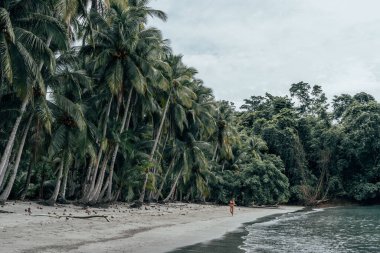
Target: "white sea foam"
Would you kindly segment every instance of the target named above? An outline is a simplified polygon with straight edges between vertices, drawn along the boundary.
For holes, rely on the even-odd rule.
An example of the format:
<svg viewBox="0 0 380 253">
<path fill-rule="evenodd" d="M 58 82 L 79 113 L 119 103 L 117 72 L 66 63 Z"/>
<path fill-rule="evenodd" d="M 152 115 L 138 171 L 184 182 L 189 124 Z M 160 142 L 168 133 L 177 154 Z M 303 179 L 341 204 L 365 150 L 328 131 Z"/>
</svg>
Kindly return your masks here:
<svg viewBox="0 0 380 253">
<path fill-rule="evenodd" d="M 290 221 L 297 220 L 304 218 L 308 215 L 311 214 L 324 211 L 326 209 L 320 208 L 316 208 L 318 209 L 313 209 L 309 211 L 293 213 L 289 213 L 278 216 L 277 216 L 273 219 L 264 222 L 256 223 L 252 224 L 252 225 L 247 227 L 246 229 L 249 231 L 249 227 L 253 226 L 257 227 L 266 226 L 271 226 L 278 223 Z"/>
</svg>

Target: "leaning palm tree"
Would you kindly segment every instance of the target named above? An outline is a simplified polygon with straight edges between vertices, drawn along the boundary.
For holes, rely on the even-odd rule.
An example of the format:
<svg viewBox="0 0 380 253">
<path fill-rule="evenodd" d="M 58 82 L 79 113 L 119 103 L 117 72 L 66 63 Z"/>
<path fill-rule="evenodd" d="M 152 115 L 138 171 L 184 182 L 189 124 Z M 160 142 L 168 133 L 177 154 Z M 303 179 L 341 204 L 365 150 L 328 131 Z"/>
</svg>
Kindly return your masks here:
<svg viewBox="0 0 380 253">
<path fill-rule="evenodd" d="M 30 115 L 27 123 L 23 132 L 22 138 L 20 143 L 19 146 L 16 159 L 12 169 L 11 175 L 8 182 L 1 195 L 0 196 L 0 203 L 1 203 L 5 202 L 8 198 L 12 189 L 13 185 L 15 181 L 18 170 L 21 160 L 26 140 L 31 124 L 33 118 L 33 114 L 31 115 Z"/>
<path fill-rule="evenodd" d="M 1 86 L 8 86 L 12 90 L 16 91 L 20 100 L 20 107 L 19 114 L 13 126 L 1 157 L 0 164 L 0 175 L 7 169 L 15 140 L 21 121 L 29 103 L 35 87 L 43 93 L 45 92 L 44 81 L 41 74 L 42 67 L 46 66 L 48 71 L 53 71 L 55 62 L 53 51 L 49 48 L 50 44 L 63 48 L 67 47 L 67 43 L 64 26 L 56 19 L 48 14 L 40 13 L 38 9 L 32 8 L 35 6 L 28 1 L 20 1 L 16 2 L 9 0 L 5 0 L 0 3 L 0 56 L 1 68 L 0 72 Z"/>
<path fill-rule="evenodd" d="M 51 103 L 57 119 L 49 150 L 50 154 L 59 158 L 60 162 L 59 163 L 58 175 L 56 178 L 56 183 L 54 191 L 47 203 L 53 205 L 56 201 L 59 193 L 61 193 L 61 197 L 65 199 L 66 188 L 68 171 L 74 159 L 75 153 L 80 149 L 87 146 L 86 143 L 86 133 L 85 135 L 86 125 L 83 110 L 79 104 L 73 102 L 60 94 L 53 94 L 52 103 Z"/>
<path fill-rule="evenodd" d="M 190 181 L 196 185 L 196 189 L 200 191 L 203 195 L 207 193 L 207 186 L 205 176 L 208 170 L 208 163 L 206 157 L 204 153 L 205 149 L 209 149 L 209 144 L 205 142 L 195 140 L 193 135 L 188 131 L 181 136 L 181 140 L 178 140 L 176 146 L 179 150 L 179 155 L 175 165 L 174 165 L 177 170 L 177 174 L 174 179 L 169 193 L 163 201 L 166 202 L 173 198 L 175 190 L 180 182 L 180 178 L 184 184 L 188 183 Z"/>
<path fill-rule="evenodd" d="M 87 127 L 84 111 L 86 106 L 82 98 L 86 93 L 91 93 L 92 83 L 86 72 L 81 69 L 80 62 L 74 50 L 58 56 L 57 63 L 56 73 L 50 76 L 46 81 L 52 91 L 51 100 L 49 104 L 57 120 L 55 122 L 55 129 L 51 143 L 51 151 L 54 155 L 59 154 L 61 160 L 63 165 L 63 172 L 61 187 L 55 187 L 60 189 L 59 193 L 64 201 L 66 197 L 66 190 L 69 168 L 78 156 L 83 159 L 87 153 L 93 161 L 93 148 L 91 143 L 88 138 Z M 57 199 L 54 197 L 51 202 L 52 203 Z M 64 137 L 64 142 L 63 142 L 62 137 Z"/>
<path fill-rule="evenodd" d="M 164 106 L 159 126 L 155 135 L 153 146 L 150 152 L 150 161 L 153 161 L 163 129 L 168 114 L 172 115 L 170 124 L 174 125 L 175 128 L 171 128 L 173 132 L 176 127 L 180 133 L 182 132 L 187 122 L 186 117 L 186 108 L 191 108 L 192 102 L 196 97 L 195 93 L 186 85 L 193 77 L 196 73 L 195 69 L 187 67 L 182 61 L 182 56 L 175 56 L 168 53 L 166 60 L 171 68 L 165 75 L 170 85 L 170 89 L 167 93 L 167 97 Z M 144 201 L 146 188 L 149 177 L 149 173 L 153 172 L 149 169 L 146 173 L 144 182 L 138 202 L 142 203 Z"/>
</svg>

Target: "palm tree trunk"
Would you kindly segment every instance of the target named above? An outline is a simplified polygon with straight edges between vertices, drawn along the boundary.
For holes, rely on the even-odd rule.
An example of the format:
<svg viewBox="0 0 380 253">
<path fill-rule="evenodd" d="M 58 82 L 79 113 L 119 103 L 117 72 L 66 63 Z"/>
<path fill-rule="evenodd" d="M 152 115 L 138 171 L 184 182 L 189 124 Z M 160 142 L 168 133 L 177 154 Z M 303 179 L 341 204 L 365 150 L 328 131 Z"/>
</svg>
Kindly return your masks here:
<svg viewBox="0 0 380 253">
<path fill-rule="evenodd" d="M 45 169 L 45 165 L 43 165 L 42 168 L 41 178 L 39 190 L 39 199 L 43 199 L 43 184 L 45 179 L 46 173 Z"/>
<path fill-rule="evenodd" d="M 157 199 L 160 194 L 160 191 L 158 191 L 155 195 L 154 197 L 153 195 L 153 191 L 150 191 L 148 194 L 148 199 L 149 201 L 152 199 L 158 200 Z M 163 146 L 162 145 L 162 150 L 161 154 L 163 154 L 164 151 L 166 147 L 167 143 L 168 140 L 170 135 L 168 134 L 167 133 Z M 161 163 L 163 156 L 163 155 L 160 155 L 157 164 L 161 164 Z M 153 174 L 156 175 L 157 169 L 156 165 L 153 170 Z M 168 174 L 165 174 L 165 180 L 167 175 Z"/>
<path fill-rule="evenodd" d="M 112 185 L 113 177 L 114 167 L 116 160 L 117 155 L 119 147 L 119 143 L 117 143 L 114 149 L 114 151 L 112 157 L 111 164 L 109 170 L 109 176 L 107 180 L 107 192 L 106 201 L 110 201 L 112 198 Z"/>
<path fill-rule="evenodd" d="M 53 193 L 49 200 L 47 200 L 47 204 L 52 205 L 54 205 L 57 199 L 59 192 L 62 179 L 63 172 L 64 166 L 64 158 L 63 160 L 64 155 L 62 155 L 61 162 L 60 162 L 58 174 L 55 188 Z"/>
<path fill-rule="evenodd" d="M 110 182 L 109 177 L 110 177 L 109 175 L 104 186 L 101 191 L 99 195 L 99 198 L 97 199 L 102 200 L 107 189 L 109 189 L 109 180 Z"/>
<path fill-rule="evenodd" d="M 113 177 L 114 167 L 116 160 L 117 155 L 119 147 L 119 143 L 117 143 L 114 150 L 112 157 L 111 164 L 109 170 L 108 187 L 106 200 L 109 201 L 113 200 L 112 199 L 112 187 Z M 126 130 L 128 130 L 129 126 L 129 119 L 126 125 L 126 122 L 129 110 L 131 100 L 132 96 L 133 89 L 131 88 L 129 93 L 126 107 L 124 111 L 124 116 L 123 114 L 122 122 L 119 134 L 121 134 Z"/>
<path fill-rule="evenodd" d="M 157 147 L 161 134 L 165 120 L 166 116 L 170 103 L 171 96 L 172 90 L 169 94 L 165 107 L 161 120 L 159 128 L 157 135 L 155 139 L 154 145 L 151 151 L 150 158 L 149 156 L 150 161 L 152 161 L 154 156 L 155 150 L 156 152 Z"/>
<path fill-rule="evenodd" d="M 10 137 L 7 143 L 4 151 L 0 161 L 0 183 L 1 185 L 4 177 L 3 171 L 8 167 L 9 161 L 10 156 L 12 151 L 15 140 L 16 135 L 21 121 L 24 113 L 29 102 L 29 98 L 25 97 L 23 101 L 20 109 L 20 113 L 16 120 L 16 121 L 11 132 Z"/>
<path fill-rule="evenodd" d="M 103 154 L 102 143 L 100 145 L 97 157 L 96 164 L 92 172 L 91 183 L 90 188 L 87 193 L 82 199 L 83 202 L 85 202 L 89 201 L 91 197 L 91 193 L 95 192 L 94 191 L 95 186 L 99 168 L 100 162 Z M 107 107 L 107 112 L 105 118 L 104 126 L 103 127 L 102 138 L 101 142 L 104 140 L 106 136 L 107 126 L 109 118 L 113 98 L 112 94 Z"/>
<path fill-rule="evenodd" d="M 168 141 L 170 137 L 170 130 L 171 130 L 169 126 L 169 129 L 163 145 L 162 148 L 162 154 L 163 154 L 167 145 Z M 163 156 L 160 156 L 159 163 L 160 165 Z"/>
<path fill-rule="evenodd" d="M 167 170 L 165 174 L 163 179 L 162 179 L 158 192 L 157 190 L 157 194 L 155 196 L 155 200 L 158 200 L 161 195 L 162 190 L 164 185 L 166 181 L 166 179 L 169 173 L 174 165 L 175 157 L 173 157 Z"/>
<path fill-rule="evenodd" d="M 22 189 L 22 194 L 21 192 L 20 200 L 24 200 L 26 196 L 26 195 L 28 192 L 29 187 L 31 178 L 32 178 L 32 170 L 33 166 L 35 163 L 31 161 L 30 162 L 28 168 L 28 173 L 26 174 L 26 178 L 24 186 L 24 189 Z"/>
<path fill-rule="evenodd" d="M 116 110 L 115 121 L 117 122 L 119 118 L 120 110 L 122 100 L 122 96 L 119 94 L 117 97 L 117 106 Z"/>
<path fill-rule="evenodd" d="M 215 161 L 216 156 L 218 147 L 218 143 L 217 143 L 213 154 L 212 161 Z"/>
<path fill-rule="evenodd" d="M 172 198 L 174 193 L 180 177 L 182 173 L 183 169 L 181 169 L 177 176 L 177 177 L 174 183 L 173 184 L 169 194 L 168 195 L 163 201 L 163 202 L 167 202 Z"/>
<path fill-rule="evenodd" d="M 2 183 L 0 181 L 0 192 L 2 192 L 6 185 L 6 181 L 9 177 L 10 172 L 11 174 L 12 163 L 13 165 L 16 158 L 16 154 L 13 152 L 12 152 L 8 167 L 3 171 L 3 175 L 0 175 L 0 177 L 4 178 Z"/>
<path fill-rule="evenodd" d="M 18 170 L 21 159 L 23 153 L 24 147 L 26 140 L 27 135 L 29 131 L 31 123 L 33 118 L 33 114 L 32 114 L 29 119 L 25 129 L 24 132 L 18 151 L 16 161 L 14 165 L 14 166 L 11 177 L 10 178 L 6 187 L 0 197 L 0 202 L 5 202 L 8 198 L 14 183 Z"/>
<path fill-rule="evenodd" d="M 132 105 L 127 121 L 128 129 L 130 126 L 130 124 L 134 108 L 137 102 L 138 98 L 137 94 L 135 97 L 134 103 Z"/>
<path fill-rule="evenodd" d="M 101 189 L 102 186 L 104 181 L 104 177 L 107 166 L 111 152 L 110 150 L 105 157 L 104 157 L 100 173 L 99 174 L 98 179 L 95 186 L 93 191 L 90 196 L 89 201 L 89 202 L 94 203 L 96 203 L 98 199 Z"/>
<path fill-rule="evenodd" d="M 169 137 L 169 134 L 167 134 L 164 142 L 162 147 L 162 151 L 161 154 L 163 154 L 165 150 Z M 162 160 L 162 157 L 164 156 L 161 155 L 158 160 L 157 164 L 160 164 Z M 156 166 L 153 171 L 154 175 L 155 174 L 157 170 Z"/>
<path fill-rule="evenodd" d="M 67 163 L 64 170 L 63 175 L 62 184 L 61 182 L 60 192 L 59 194 L 63 200 L 64 202 L 66 199 L 66 191 L 67 187 L 68 175 L 70 165 L 68 161 Z"/>
<path fill-rule="evenodd" d="M 27 194 L 28 189 L 30 184 L 32 172 L 32 168 L 34 164 L 34 162 L 30 161 L 28 168 L 27 177 L 25 182 L 24 187 L 21 194 L 20 199 L 21 200 L 23 201 L 25 198 Z"/>
<path fill-rule="evenodd" d="M 171 97 L 172 90 L 171 90 L 168 97 L 163 114 L 161 120 L 158 132 L 150 155 L 149 160 L 152 161 L 160 138 L 164 123 L 169 106 Z M 142 190 L 138 201 L 142 203 L 144 201 L 146 188 L 149 174 L 149 171 L 147 171 L 145 175 L 145 178 Z"/>
<path fill-rule="evenodd" d="M 117 201 L 118 200 L 122 190 L 122 187 L 120 187 L 117 191 L 114 197 L 113 196 L 113 201 Z"/>
<path fill-rule="evenodd" d="M 87 170 L 87 172 L 83 187 L 82 192 L 82 197 L 85 198 L 83 197 L 87 196 L 89 190 L 91 177 L 93 168 L 93 165 L 90 161 L 90 164 Z"/>
</svg>

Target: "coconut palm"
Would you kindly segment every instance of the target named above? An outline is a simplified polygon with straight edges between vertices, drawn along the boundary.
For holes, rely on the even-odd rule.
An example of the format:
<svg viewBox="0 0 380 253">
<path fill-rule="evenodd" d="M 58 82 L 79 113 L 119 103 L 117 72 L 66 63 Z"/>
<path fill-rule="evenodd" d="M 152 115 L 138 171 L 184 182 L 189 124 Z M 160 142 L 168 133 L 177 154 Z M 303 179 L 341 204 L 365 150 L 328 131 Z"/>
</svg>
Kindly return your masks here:
<svg viewBox="0 0 380 253">
<path fill-rule="evenodd" d="M 7 86 L 11 90 L 16 91 L 20 100 L 20 104 L 19 115 L 14 123 L 0 161 L 0 175 L 7 169 L 12 150 L 17 132 L 24 114 L 30 101 L 33 89 L 38 90 L 43 93 L 45 92 L 44 81 L 41 74 L 42 67 L 45 66 L 48 71 L 53 71 L 55 61 L 53 53 L 49 46 L 51 43 L 62 48 L 67 46 L 64 26 L 55 18 L 40 12 L 39 9 L 34 9 L 30 1 L 20 1 L 16 2 L 9 0 L 5 0 L 0 3 L 0 37 L 1 87 Z M 49 33 L 50 40 L 46 37 Z"/>
<path fill-rule="evenodd" d="M 164 124 L 167 118 L 171 119 L 168 125 L 172 125 L 171 130 L 174 131 L 182 132 L 187 123 L 186 114 L 186 108 L 188 109 L 192 107 L 192 102 L 196 97 L 195 93 L 188 87 L 188 84 L 196 73 L 195 69 L 187 67 L 182 61 L 182 56 L 175 56 L 170 54 L 165 58 L 171 68 L 170 71 L 165 73 L 166 80 L 170 83 L 170 89 L 169 89 L 158 128 L 154 140 L 153 146 L 150 152 L 150 160 L 152 163 L 163 130 Z M 153 170 L 147 170 L 142 190 L 140 194 L 139 203 L 143 202 L 145 197 L 146 186 L 148 182 L 149 174 Z"/>
<path fill-rule="evenodd" d="M 87 57 L 94 57 L 92 64 L 93 71 L 99 74 L 98 79 L 100 83 L 106 83 L 108 87 L 97 86 L 101 93 L 106 94 L 106 112 L 104 116 L 102 136 L 99 137 L 101 143 L 107 143 L 106 137 L 107 129 L 107 125 L 111 118 L 114 118 L 119 126 L 118 134 L 122 134 L 128 127 L 127 120 L 131 110 L 131 101 L 134 93 L 135 97 L 146 93 L 148 85 L 165 85 L 165 81 L 158 68 L 166 65 L 161 59 L 162 51 L 166 46 L 160 32 L 153 28 L 144 29 L 144 25 L 147 21 L 146 15 L 155 15 L 162 18 L 166 18 L 161 12 L 147 8 L 141 3 L 144 1 L 132 1 L 129 8 L 123 9 L 118 5 L 112 4 L 110 9 L 104 17 L 99 16 L 99 26 L 102 26 L 103 30 L 96 31 L 94 35 L 94 44 L 83 47 L 81 53 Z M 92 170 L 92 178 L 91 185 L 83 201 L 97 201 L 101 192 L 105 171 L 107 167 L 108 161 L 104 161 L 101 170 L 98 172 L 104 150 L 100 148 L 98 154 L 96 165 Z M 113 170 L 119 147 L 118 142 L 112 147 L 105 151 L 110 152 L 111 162 L 110 169 L 110 174 L 107 181 L 108 185 L 107 198 L 111 198 Z M 120 107 L 125 107 L 121 117 L 119 117 Z M 117 101 L 113 111 L 111 112 L 112 105 L 115 104 L 115 100 Z M 112 24 L 106 21 L 112 19 Z"/>
<path fill-rule="evenodd" d="M 207 190 L 206 181 L 204 175 L 208 168 L 208 163 L 205 155 L 203 150 L 210 148 L 209 144 L 205 142 L 200 141 L 196 141 L 194 137 L 190 132 L 185 132 L 181 138 L 176 141 L 176 149 L 178 149 L 178 157 L 174 165 L 177 171 L 177 175 L 176 175 L 172 184 L 170 192 L 167 196 L 163 201 L 166 202 L 173 198 L 175 190 L 180 182 L 181 178 L 183 184 L 189 183 L 191 181 L 195 183 L 197 188 L 202 194 L 206 194 Z"/>
</svg>

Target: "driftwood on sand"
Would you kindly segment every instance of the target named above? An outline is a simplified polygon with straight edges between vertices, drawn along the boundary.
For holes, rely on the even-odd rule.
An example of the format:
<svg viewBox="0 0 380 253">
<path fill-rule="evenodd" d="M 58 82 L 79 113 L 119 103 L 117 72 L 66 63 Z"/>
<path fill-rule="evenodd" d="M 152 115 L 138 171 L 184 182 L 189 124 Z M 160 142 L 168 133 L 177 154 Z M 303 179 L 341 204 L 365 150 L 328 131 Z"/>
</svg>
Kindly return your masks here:
<svg viewBox="0 0 380 253">
<path fill-rule="evenodd" d="M 107 222 L 111 222 L 110 221 L 107 215 L 94 215 L 82 216 L 64 215 L 60 215 L 42 214 L 31 214 L 31 216 L 41 216 L 57 218 L 64 218 L 68 219 L 70 218 L 81 219 L 98 218 L 103 218 L 107 220 Z"/>
</svg>

